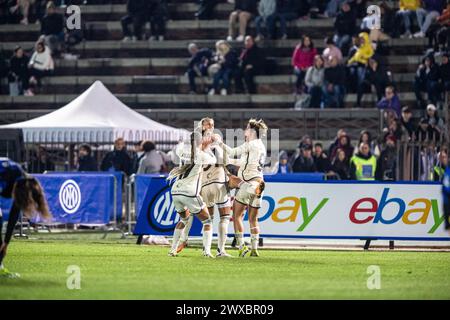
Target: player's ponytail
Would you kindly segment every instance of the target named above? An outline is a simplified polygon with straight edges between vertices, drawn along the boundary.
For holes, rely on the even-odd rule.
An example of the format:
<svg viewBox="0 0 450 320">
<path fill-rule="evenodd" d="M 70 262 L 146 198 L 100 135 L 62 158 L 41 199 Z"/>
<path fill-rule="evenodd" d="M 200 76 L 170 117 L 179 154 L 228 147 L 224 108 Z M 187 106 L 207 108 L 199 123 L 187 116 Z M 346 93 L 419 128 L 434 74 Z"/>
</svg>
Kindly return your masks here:
<svg viewBox="0 0 450 320">
<path fill-rule="evenodd" d="M 248 125 L 249 128 L 255 130 L 257 138 L 259 139 L 264 137 L 267 135 L 268 127 L 262 119 L 257 120 L 252 118 L 252 119 L 249 120 Z"/>
<path fill-rule="evenodd" d="M 177 178 L 178 178 L 190 172 L 190 171 L 194 166 L 196 147 L 196 134 L 198 134 L 199 133 L 195 131 L 191 133 L 190 138 L 190 163 L 175 168 L 171 170 L 168 177 L 167 176 L 167 180 L 171 180 Z"/>
<path fill-rule="evenodd" d="M 22 211 L 27 218 L 32 218 L 34 213 L 38 213 L 41 218 L 48 221 L 51 217 L 45 197 L 44 192 L 39 182 L 33 177 L 28 177 L 18 180 L 15 184 L 13 190 L 13 198 L 16 204 Z"/>
</svg>

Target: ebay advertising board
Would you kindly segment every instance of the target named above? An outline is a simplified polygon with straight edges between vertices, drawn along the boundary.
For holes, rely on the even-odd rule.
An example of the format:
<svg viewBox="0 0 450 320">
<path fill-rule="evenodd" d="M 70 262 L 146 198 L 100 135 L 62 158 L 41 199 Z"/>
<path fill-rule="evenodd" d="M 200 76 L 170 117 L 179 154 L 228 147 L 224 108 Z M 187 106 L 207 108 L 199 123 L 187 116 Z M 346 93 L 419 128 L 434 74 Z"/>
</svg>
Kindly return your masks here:
<svg viewBox="0 0 450 320">
<path fill-rule="evenodd" d="M 295 183 L 271 181 L 267 184 L 260 211 L 260 219 L 261 235 L 268 237 L 358 239 L 371 238 L 375 239 L 410 240 L 450 240 L 450 234 L 444 230 L 443 201 L 442 203 L 441 185 L 437 184 L 352 182 L 319 182 Z"/>
</svg>

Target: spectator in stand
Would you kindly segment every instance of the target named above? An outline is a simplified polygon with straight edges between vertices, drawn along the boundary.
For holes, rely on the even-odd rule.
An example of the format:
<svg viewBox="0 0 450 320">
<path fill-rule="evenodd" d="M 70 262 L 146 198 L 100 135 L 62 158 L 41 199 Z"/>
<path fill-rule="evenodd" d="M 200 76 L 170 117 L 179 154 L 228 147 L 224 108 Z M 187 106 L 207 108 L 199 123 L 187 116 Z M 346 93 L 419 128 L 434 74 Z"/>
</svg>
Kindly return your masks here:
<svg viewBox="0 0 450 320">
<path fill-rule="evenodd" d="M 166 5 L 164 0 L 148 0 L 148 15 L 150 23 L 151 36 L 150 36 L 149 40 L 153 41 L 154 40 L 163 41 L 164 39 L 166 27 L 166 20 L 168 17 L 168 13 Z"/>
<path fill-rule="evenodd" d="M 438 46 L 438 50 L 443 51 L 449 51 L 450 49 L 450 1 L 448 1 L 446 9 L 443 12 L 437 19 L 437 23 L 439 24 L 439 29 L 435 32 L 432 33 L 436 35 L 436 41 Z"/>
<path fill-rule="evenodd" d="M 377 100 L 382 99 L 384 93 L 387 86 L 391 83 L 390 76 L 390 72 L 386 71 L 379 63 L 376 59 L 371 58 L 368 63 L 368 67 L 366 70 L 365 80 L 373 92 L 376 92 Z M 359 90 L 357 94 L 362 95 L 362 90 Z M 361 100 L 361 96 L 358 99 L 359 102 Z"/>
<path fill-rule="evenodd" d="M 420 6 L 420 0 L 400 0 L 399 9 L 396 14 L 398 18 L 402 20 L 404 29 L 405 31 L 401 36 L 401 38 L 410 38 L 412 37 L 411 26 L 413 20 L 416 19 L 417 15 L 416 16 L 416 11 Z"/>
<path fill-rule="evenodd" d="M 276 7 L 276 13 L 268 17 L 267 21 L 267 25 L 269 36 L 273 39 L 277 38 L 276 27 L 276 23 L 279 19 L 280 23 L 280 38 L 284 40 L 288 38 L 287 29 L 287 22 L 292 21 L 298 19 L 301 3 L 297 0 L 277 0 Z"/>
<path fill-rule="evenodd" d="M 339 139 L 337 145 L 335 146 L 330 154 L 330 158 L 333 159 L 335 158 L 337 154 L 337 150 L 340 149 L 344 151 L 347 159 L 349 160 L 353 155 L 354 151 L 354 147 L 351 144 L 350 138 L 347 134 L 342 134 Z"/>
<path fill-rule="evenodd" d="M 368 130 L 362 130 L 360 134 L 359 142 L 358 145 L 359 145 L 363 142 L 368 144 L 370 148 L 370 151 L 373 155 L 378 156 L 380 152 L 377 144 L 375 139 L 372 138 L 372 136 Z"/>
<path fill-rule="evenodd" d="M 417 128 L 417 130 L 415 134 L 416 138 L 416 140 L 420 142 L 429 141 L 434 140 L 430 137 L 435 136 L 432 134 L 433 132 L 429 126 L 427 119 L 423 117 L 419 120 L 419 124 Z M 431 130 L 431 135 L 430 133 Z"/>
<path fill-rule="evenodd" d="M 348 5 L 350 1 L 344 0 L 330 0 L 328 2 L 324 13 L 325 17 L 332 18 L 332 17 L 336 17 L 340 11 L 338 10 L 342 9 L 342 5 L 345 3 L 348 3 Z"/>
<path fill-rule="evenodd" d="M 388 86 L 385 90 L 385 97 L 382 98 L 377 104 L 377 108 L 384 110 L 388 113 L 389 113 L 393 114 L 396 118 L 400 118 L 401 114 L 401 104 L 398 95 L 397 95 L 393 86 Z"/>
<path fill-rule="evenodd" d="M 81 172 L 88 171 L 98 171 L 98 167 L 97 163 L 95 159 L 92 155 L 92 150 L 90 146 L 86 144 L 80 146 L 79 150 L 78 159 L 78 166 L 77 171 Z"/>
<path fill-rule="evenodd" d="M 342 136 L 347 135 L 344 129 L 339 129 L 337 132 L 336 137 L 332 143 L 329 146 L 327 154 L 329 155 L 331 159 L 333 158 L 332 155 L 339 143 L 339 141 Z"/>
<path fill-rule="evenodd" d="M 375 176 L 376 180 L 381 181 L 396 181 L 397 157 L 396 139 L 393 135 L 386 136 L 386 141 L 384 149 L 381 152 L 380 156 L 377 161 Z"/>
<path fill-rule="evenodd" d="M 123 172 L 127 175 L 130 175 L 132 172 L 132 161 L 126 150 L 126 144 L 124 138 L 117 138 L 114 143 L 114 150 L 107 153 L 103 159 L 100 167 L 101 171 L 114 172 Z"/>
<path fill-rule="evenodd" d="M 149 5 L 146 0 L 128 0 L 126 5 L 127 11 L 127 15 L 121 19 L 121 23 L 124 39 L 123 37 L 123 41 L 129 41 L 130 39 L 134 41 L 141 39 L 142 35 L 142 28 L 145 24 L 148 19 Z M 129 26 L 131 23 L 133 26 L 133 32 L 130 31 Z"/>
<path fill-rule="evenodd" d="M 195 80 L 196 77 L 204 77 L 208 75 L 208 68 L 212 61 L 214 54 L 212 50 L 208 48 L 204 48 L 200 49 L 198 47 L 195 43 L 189 43 L 188 50 L 191 56 L 186 74 L 187 74 L 189 81 L 190 93 L 193 94 L 197 93 L 197 90 Z"/>
<path fill-rule="evenodd" d="M 358 49 L 353 56 L 349 59 L 347 63 L 349 67 L 350 78 L 356 78 L 357 90 L 359 100 L 357 100 L 356 107 L 361 107 L 361 100 L 362 94 L 364 87 L 365 76 L 366 72 L 366 68 L 368 64 L 368 60 L 374 55 L 374 51 L 369 39 L 369 35 L 365 32 L 359 33 L 359 45 Z"/>
<path fill-rule="evenodd" d="M 5 1 L 5 3 L 9 11 L 9 15 L 14 16 L 21 17 L 20 24 L 27 25 L 28 25 L 29 21 L 28 20 L 30 7 L 31 5 L 31 1 L 29 0 L 11 0 L 9 1 Z"/>
<path fill-rule="evenodd" d="M 438 161 L 436 165 L 434 166 L 433 171 L 433 181 L 437 181 L 441 182 L 444 176 L 445 171 L 448 165 L 448 153 L 446 149 L 444 149 L 439 152 L 438 157 Z"/>
<path fill-rule="evenodd" d="M 402 109 L 401 117 L 400 122 L 403 133 L 403 135 L 407 135 L 407 140 L 412 139 L 414 134 L 416 130 L 415 124 L 414 124 L 412 116 L 413 116 L 412 111 L 409 106 L 404 106 Z"/>
<path fill-rule="evenodd" d="M 35 85 L 40 86 L 42 78 L 49 76 L 53 73 L 54 69 L 54 62 L 51 53 L 50 49 L 45 45 L 43 41 L 37 41 L 35 51 L 28 63 L 29 69 L 30 79 L 29 81 L 30 85 Z M 29 90 L 28 94 L 32 96 L 35 92 Z"/>
<path fill-rule="evenodd" d="M 339 49 L 343 52 L 347 52 L 351 40 L 351 36 L 355 33 L 356 25 L 356 15 L 347 2 L 343 2 L 341 6 L 341 10 L 336 17 L 334 24 L 334 26 L 336 33 L 334 37 L 334 41 Z"/>
<path fill-rule="evenodd" d="M 345 70 L 343 66 L 339 64 L 336 57 L 330 57 L 331 60 L 329 64 L 329 67 L 325 68 L 324 75 L 323 96 L 324 108 L 340 108 L 344 107 L 345 83 Z"/>
<path fill-rule="evenodd" d="M 314 156 L 313 154 L 316 171 L 318 172 L 327 173 L 332 170 L 331 169 L 331 165 L 330 161 L 328 157 L 325 153 L 323 149 L 323 145 L 318 142 L 314 144 Z"/>
<path fill-rule="evenodd" d="M 440 76 L 441 84 L 440 88 L 443 94 L 442 100 L 445 101 L 445 94 L 450 91 L 450 65 L 449 60 L 450 54 L 446 53 L 442 55 L 442 61 L 439 67 L 439 72 Z"/>
<path fill-rule="evenodd" d="M 235 50 L 231 48 L 230 44 L 227 41 L 221 40 L 216 43 L 216 45 L 218 64 L 220 68 L 214 76 L 213 83 L 213 88 L 209 91 L 208 95 L 213 95 L 220 91 L 220 95 L 227 95 L 230 90 L 230 84 L 231 80 L 237 72 L 238 68 L 239 58 Z"/>
<path fill-rule="evenodd" d="M 375 180 L 375 174 L 377 166 L 377 160 L 375 156 L 370 152 L 370 146 L 366 143 L 362 142 L 359 146 L 359 151 L 351 158 L 350 163 L 350 176 L 352 180 L 356 180 L 360 181 L 365 180 Z"/>
<path fill-rule="evenodd" d="M 425 118 L 428 124 L 428 128 L 429 138 L 434 141 L 438 141 L 447 140 L 447 128 L 444 121 L 438 114 L 436 106 L 432 104 L 429 104 L 426 109 L 426 114 Z"/>
<path fill-rule="evenodd" d="M 19 45 L 14 49 L 14 53 L 10 60 L 10 66 L 9 70 L 8 79 L 10 86 L 10 95 L 19 95 L 23 94 L 27 96 L 34 94 L 29 90 L 29 72 L 28 65 L 29 57 L 25 55 L 23 50 Z M 15 88 L 11 88 L 15 86 Z"/>
<path fill-rule="evenodd" d="M 325 67 L 328 67 L 330 62 L 330 57 L 332 58 L 336 58 L 339 64 L 342 63 L 343 56 L 341 51 L 335 44 L 332 38 L 333 37 L 329 37 L 325 38 L 325 43 L 326 47 L 323 52 L 322 56 L 325 62 Z"/>
<path fill-rule="evenodd" d="M 236 29 L 235 26 L 239 22 L 239 35 L 236 39 L 236 41 L 243 42 L 247 31 L 247 26 L 250 21 L 257 13 L 257 0 L 235 0 L 235 6 L 234 11 L 231 12 L 229 19 L 229 29 L 228 34 L 227 41 L 231 42 L 234 38 Z"/>
<path fill-rule="evenodd" d="M 305 79 L 305 83 L 308 89 L 308 91 L 311 97 L 309 108 L 321 108 L 322 92 L 322 87 L 324 83 L 324 63 L 323 58 L 319 55 L 314 56 L 314 65 L 309 68 L 306 73 Z"/>
<path fill-rule="evenodd" d="M 310 145 L 306 145 L 301 149 L 301 153 L 300 154 L 295 160 L 292 167 L 294 173 L 299 173 L 303 172 L 308 173 L 317 172 L 317 170 L 312 153 L 312 146 Z"/>
<path fill-rule="evenodd" d="M 142 145 L 143 151 L 144 151 L 144 155 L 139 164 L 139 167 L 137 173 L 140 174 L 153 174 L 162 173 L 167 171 L 166 160 L 166 156 L 161 153 L 161 152 L 156 150 L 156 145 L 151 141 L 144 141 Z"/>
<path fill-rule="evenodd" d="M 245 48 L 242 52 L 240 58 L 240 62 L 238 72 L 237 70 L 236 85 L 239 92 L 244 92 L 243 80 L 244 80 L 246 88 L 247 93 L 252 94 L 257 94 L 256 86 L 254 80 L 255 76 L 263 73 L 265 58 L 264 54 L 260 48 L 256 45 L 254 39 L 250 36 L 246 36 L 245 41 Z"/>
<path fill-rule="evenodd" d="M 422 6 L 416 10 L 417 18 L 420 30 L 420 31 L 414 34 L 414 37 L 419 38 L 423 38 L 426 34 L 433 21 L 439 17 L 443 11 L 444 7 L 444 0 L 422 0 Z"/>
<path fill-rule="evenodd" d="M 42 146 L 38 146 L 36 154 L 31 157 L 31 160 L 29 166 L 29 173 L 43 173 L 46 171 L 54 171 L 55 169 L 55 165 L 47 151 L 47 149 Z"/>
<path fill-rule="evenodd" d="M 403 134 L 401 126 L 399 120 L 396 118 L 390 118 L 386 119 L 387 124 L 388 122 L 388 127 L 384 128 L 383 129 L 383 141 L 385 141 L 386 137 L 390 135 L 395 136 L 396 140 L 400 140 Z"/>
<path fill-rule="evenodd" d="M 288 162 L 289 158 L 287 153 L 285 152 L 287 151 L 283 151 L 281 152 L 280 152 L 278 169 L 277 174 L 285 174 L 292 173 L 293 171 L 291 166 Z"/>
<path fill-rule="evenodd" d="M 49 1 L 46 6 L 46 14 L 43 18 L 41 22 L 41 33 L 45 38 L 45 44 L 49 47 L 52 54 L 56 54 L 62 51 L 65 39 L 64 26 L 64 17 L 62 14 L 58 13 L 55 4 L 51 1 Z"/>
<path fill-rule="evenodd" d="M 346 156 L 346 154 L 344 150 L 339 148 L 336 151 L 336 155 L 332 162 L 332 171 L 336 173 L 342 181 L 343 180 L 350 180 L 350 169 L 349 160 Z"/>
<path fill-rule="evenodd" d="M 267 38 L 267 32 L 264 32 L 263 29 L 262 25 L 264 24 L 267 30 L 268 28 L 268 18 L 274 14 L 276 9 L 276 0 L 261 0 L 259 3 L 258 7 L 258 11 L 259 15 L 256 17 L 255 22 L 256 29 L 257 35 L 255 39 L 257 42 L 264 39 L 266 36 Z"/>
<path fill-rule="evenodd" d="M 435 105 L 438 102 L 440 93 L 439 86 L 440 75 L 439 72 L 439 66 L 435 62 L 434 56 L 431 54 L 425 57 L 422 62 L 418 67 L 415 78 L 414 85 L 414 90 L 417 101 L 420 107 L 424 107 L 425 103 L 421 93 L 426 92 L 428 96 L 428 100 Z"/>
<path fill-rule="evenodd" d="M 317 51 L 312 41 L 309 36 L 303 36 L 300 43 L 296 47 L 293 54 L 292 59 L 292 65 L 294 68 L 294 73 L 297 77 L 296 84 L 296 94 L 302 94 L 304 91 L 304 79 L 308 68 L 312 66 L 314 62 L 314 58 L 317 54 Z"/>
<path fill-rule="evenodd" d="M 200 0 L 199 2 L 199 6 L 198 10 L 195 14 L 195 17 L 199 19 L 200 20 L 208 20 L 213 18 L 214 9 L 216 6 L 220 1 L 218 0 Z"/>
</svg>

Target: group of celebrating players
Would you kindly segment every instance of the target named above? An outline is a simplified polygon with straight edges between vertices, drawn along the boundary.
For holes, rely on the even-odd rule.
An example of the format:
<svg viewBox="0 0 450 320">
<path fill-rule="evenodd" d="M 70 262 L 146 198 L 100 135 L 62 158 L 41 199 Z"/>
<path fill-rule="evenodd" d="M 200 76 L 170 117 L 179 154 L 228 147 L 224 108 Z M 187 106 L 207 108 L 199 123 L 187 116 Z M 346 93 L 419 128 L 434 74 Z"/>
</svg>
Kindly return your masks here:
<svg viewBox="0 0 450 320">
<path fill-rule="evenodd" d="M 217 206 L 220 216 L 218 231 L 218 245 L 216 257 L 233 257 L 225 251 L 225 246 L 232 210 L 235 239 L 240 257 L 251 256 L 258 257 L 259 227 L 257 218 L 265 183 L 263 179 L 263 168 L 267 152 L 262 140 L 268 129 L 263 120 L 250 119 L 244 132 L 245 142 L 240 146 L 232 148 L 225 144 L 219 135 L 214 133 L 214 120 L 210 118 L 203 118 L 190 136 L 190 143 L 185 143 L 177 148 L 177 154 L 180 158 L 181 164 L 170 172 L 168 179 L 175 180 L 171 188 L 171 192 L 174 206 L 180 218 L 174 232 L 172 246 L 168 256 L 176 256 L 186 247 L 187 239 L 195 215 L 203 225 L 203 256 L 214 258 L 211 252 L 212 236 L 212 224 L 215 206 Z M 247 208 L 249 220 L 251 239 L 251 250 L 247 247 L 244 241 L 244 215 Z M 227 169 L 228 164 L 237 165 L 239 169 L 237 176 L 231 174 Z M 230 193 L 231 189 L 236 189 L 233 205 L 231 208 Z"/>
</svg>

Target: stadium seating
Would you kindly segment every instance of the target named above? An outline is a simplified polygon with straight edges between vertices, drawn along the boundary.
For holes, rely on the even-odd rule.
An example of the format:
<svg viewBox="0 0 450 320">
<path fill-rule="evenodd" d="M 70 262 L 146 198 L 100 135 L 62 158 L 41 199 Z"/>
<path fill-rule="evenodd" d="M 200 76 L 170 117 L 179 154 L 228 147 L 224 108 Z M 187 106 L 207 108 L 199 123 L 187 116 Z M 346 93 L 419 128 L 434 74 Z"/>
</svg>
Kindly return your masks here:
<svg viewBox="0 0 450 320">
<path fill-rule="evenodd" d="M 275 58 L 278 67 L 276 74 L 256 77 L 258 94 L 252 95 L 233 94 L 225 96 L 189 95 L 185 72 L 188 59 L 187 44 L 193 40 L 201 46 L 213 48 L 216 40 L 225 38 L 227 34 L 227 16 L 232 8 L 232 4 L 222 3 L 216 9 L 218 20 L 200 21 L 193 18 L 198 5 L 193 0 L 169 1 L 171 19 L 167 25 L 166 41 L 150 41 L 122 42 L 122 33 L 119 20 L 125 13 L 125 0 L 113 0 L 113 4 L 101 5 L 93 1 L 81 8 L 81 17 L 86 30 L 86 41 L 74 47 L 70 52 L 79 56 L 77 60 L 57 59 L 55 63 L 55 75 L 44 79 L 42 89 L 33 97 L 0 95 L 0 110 L 5 116 L 0 122 L 4 123 L 27 119 L 60 107 L 82 92 L 98 78 L 126 104 L 160 121 L 182 126 L 190 127 L 192 121 L 199 110 L 211 110 L 216 118 L 218 126 L 241 125 L 243 120 L 251 115 L 263 116 L 265 110 L 269 111 L 268 123 L 273 126 L 282 121 L 282 139 L 297 139 L 304 134 L 310 134 L 318 139 L 329 139 L 334 136 L 336 128 L 346 124 L 351 134 L 363 128 L 375 130 L 379 129 L 380 113 L 374 107 L 376 97 L 372 94 L 365 94 L 362 103 L 364 110 L 350 109 L 356 102 L 356 94 L 347 94 L 345 100 L 345 110 L 303 111 L 293 109 L 296 99 L 292 92 L 295 79 L 290 64 L 291 54 L 301 34 L 311 35 L 320 52 L 323 47 L 323 37 L 333 34 L 333 19 L 298 20 L 289 26 L 289 40 L 265 41 L 260 44 L 269 56 Z M 426 39 L 396 39 L 388 42 L 386 47 L 390 54 L 385 57 L 385 62 L 398 86 L 402 104 L 414 105 L 415 97 L 411 90 L 415 70 L 426 45 Z M 1 49 L 9 56 L 17 44 L 30 51 L 39 35 L 39 25 L 18 25 L 0 25 Z M 232 42 L 233 46 L 242 47 L 241 43 Z M 252 22 L 249 34 L 254 34 Z M 2 92 L 8 92 L 5 83 Z"/>
</svg>

